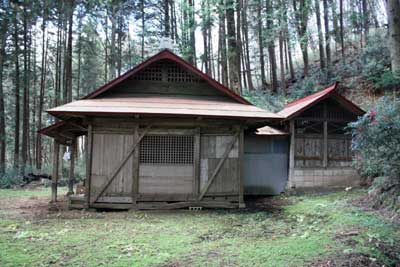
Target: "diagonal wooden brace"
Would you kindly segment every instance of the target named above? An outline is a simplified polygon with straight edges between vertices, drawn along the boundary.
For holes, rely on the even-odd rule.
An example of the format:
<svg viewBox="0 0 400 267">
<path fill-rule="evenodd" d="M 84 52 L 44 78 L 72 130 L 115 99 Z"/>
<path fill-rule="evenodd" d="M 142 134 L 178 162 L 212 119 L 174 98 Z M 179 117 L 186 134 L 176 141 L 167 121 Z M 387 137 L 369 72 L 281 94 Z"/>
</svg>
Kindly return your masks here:
<svg viewBox="0 0 400 267">
<path fill-rule="evenodd" d="M 232 149 L 233 149 L 234 145 L 239 137 L 240 131 L 238 131 L 234 136 L 232 141 L 229 144 L 226 149 L 222 157 L 215 168 L 210 179 L 209 179 L 207 183 L 201 192 L 198 198 L 199 201 L 202 200 L 202 199 L 215 179 L 224 163 Z"/>
<path fill-rule="evenodd" d="M 135 150 L 138 145 L 145 135 L 149 130 L 151 127 L 151 125 L 148 125 L 144 130 L 125 156 L 118 166 L 112 171 L 110 176 L 106 178 L 105 182 L 102 184 L 98 192 L 94 194 L 93 200 L 90 201 L 91 205 L 92 204 L 98 200 L 98 199 L 105 190 L 110 184 L 128 160 L 129 158 Z"/>
</svg>

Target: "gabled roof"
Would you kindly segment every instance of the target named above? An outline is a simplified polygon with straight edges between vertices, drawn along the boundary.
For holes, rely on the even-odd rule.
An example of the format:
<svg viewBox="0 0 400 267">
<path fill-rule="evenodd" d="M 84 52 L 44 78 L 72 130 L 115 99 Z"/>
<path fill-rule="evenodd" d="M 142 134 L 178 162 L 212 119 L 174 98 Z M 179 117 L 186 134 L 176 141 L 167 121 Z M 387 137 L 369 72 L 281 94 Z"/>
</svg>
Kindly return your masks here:
<svg viewBox="0 0 400 267">
<path fill-rule="evenodd" d="M 153 96 L 136 96 L 138 97 L 116 98 L 108 98 L 86 99 L 76 101 L 48 110 L 50 114 L 61 119 L 68 117 L 87 115 L 108 116 L 127 116 L 131 115 L 154 116 L 186 117 L 189 116 L 241 119 L 245 118 L 250 120 L 271 119 L 283 119 L 279 115 L 272 113 L 252 105 L 242 104 L 224 100 L 215 100 L 196 98 L 167 97 Z"/>
<path fill-rule="evenodd" d="M 226 118 L 256 120 L 283 119 L 278 115 L 264 110 L 253 105 L 246 100 L 212 78 L 191 65 L 175 54 L 168 50 L 163 50 L 135 67 L 129 71 L 104 85 L 80 100 L 69 103 L 47 110 L 48 113 L 62 120 L 69 119 L 73 117 L 92 116 L 130 116 L 134 115 L 147 116 L 158 116 L 181 117 L 195 116 L 202 117 Z M 187 71 L 203 80 L 228 97 L 218 98 L 184 95 L 157 95 L 135 94 L 135 96 L 102 98 L 96 97 L 113 88 L 117 85 L 151 64 L 166 59 L 174 62 Z"/>
<path fill-rule="evenodd" d="M 251 103 L 234 92 L 224 85 L 220 83 L 208 75 L 204 73 L 169 50 L 165 49 L 139 64 L 130 70 L 126 72 L 120 76 L 110 81 L 96 90 L 81 99 L 91 99 L 107 91 L 111 88 L 115 86 L 133 75 L 148 66 L 153 63 L 164 59 L 168 59 L 175 62 L 189 72 L 194 74 L 204 80 L 213 87 L 222 92 L 239 103 L 252 105 Z"/>
<path fill-rule="evenodd" d="M 321 101 L 330 97 L 334 97 L 337 101 L 350 111 L 357 115 L 361 115 L 365 113 L 362 109 L 352 102 L 337 92 L 338 82 L 320 91 L 287 104 L 285 108 L 277 113 L 278 115 L 282 116 L 287 120 L 292 118 L 298 115 L 302 112 L 311 107 L 315 105 Z"/>
</svg>

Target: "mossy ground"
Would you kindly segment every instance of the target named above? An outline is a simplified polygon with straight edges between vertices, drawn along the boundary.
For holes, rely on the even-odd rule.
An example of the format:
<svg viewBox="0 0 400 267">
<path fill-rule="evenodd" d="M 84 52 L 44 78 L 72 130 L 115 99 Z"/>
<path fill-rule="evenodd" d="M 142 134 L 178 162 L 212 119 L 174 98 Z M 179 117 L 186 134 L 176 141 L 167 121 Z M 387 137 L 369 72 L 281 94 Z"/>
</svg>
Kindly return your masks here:
<svg viewBox="0 0 400 267">
<path fill-rule="evenodd" d="M 49 189 L 38 190 L 0 190 L 0 266 L 170 266 L 307 266 L 320 264 L 326 260 L 342 258 L 347 255 L 363 255 L 370 262 L 379 262 L 388 266 L 396 264 L 400 252 L 392 249 L 390 254 L 381 247 L 395 247 L 400 241 L 400 226 L 392 224 L 372 213 L 363 211 L 351 205 L 350 200 L 366 193 L 361 190 L 350 192 L 336 192 L 323 195 L 308 195 L 273 198 L 266 200 L 268 207 L 261 205 L 259 209 L 251 209 L 239 211 L 219 210 L 190 211 L 186 210 L 166 211 L 93 212 L 83 211 L 69 211 L 49 212 L 47 208 Z"/>
</svg>

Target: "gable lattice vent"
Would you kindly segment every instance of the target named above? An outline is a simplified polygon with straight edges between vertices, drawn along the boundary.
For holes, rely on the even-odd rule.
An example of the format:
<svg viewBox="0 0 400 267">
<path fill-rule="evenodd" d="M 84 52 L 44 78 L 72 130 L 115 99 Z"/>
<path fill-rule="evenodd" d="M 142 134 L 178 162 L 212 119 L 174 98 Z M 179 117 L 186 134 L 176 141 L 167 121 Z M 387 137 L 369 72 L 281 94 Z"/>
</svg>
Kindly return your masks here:
<svg viewBox="0 0 400 267">
<path fill-rule="evenodd" d="M 134 77 L 134 80 L 147 81 L 157 81 L 172 82 L 176 82 L 195 83 L 202 82 L 202 79 L 201 79 L 185 70 L 177 64 L 173 62 L 163 61 L 165 62 L 161 62 L 155 63 L 137 73 Z"/>
</svg>

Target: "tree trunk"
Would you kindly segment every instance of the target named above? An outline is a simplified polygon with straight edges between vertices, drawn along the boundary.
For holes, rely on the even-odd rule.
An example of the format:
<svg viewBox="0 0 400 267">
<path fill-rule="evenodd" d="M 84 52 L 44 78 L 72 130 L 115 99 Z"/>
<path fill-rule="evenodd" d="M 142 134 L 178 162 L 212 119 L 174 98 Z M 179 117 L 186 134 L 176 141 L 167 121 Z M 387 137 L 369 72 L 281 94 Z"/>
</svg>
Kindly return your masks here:
<svg viewBox="0 0 400 267">
<path fill-rule="evenodd" d="M 290 77 L 292 81 L 295 79 L 295 75 L 294 71 L 292 55 L 292 48 L 289 36 L 288 20 L 287 11 L 286 0 L 282 0 L 284 1 L 282 3 L 285 5 L 281 8 L 283 8 L 283 15 L 285 31 L 285 38 L 287 50 L 289 67 Z"/>
<path fill-rule="evenodd" d="M 297 7 L 296 2 L 298 0 L 293 0 L 293 7 L 295 15 L 295 19 L 298 33 L 299 37 L 300 44 L 304 65 L 304 76 L 308 75 L 309 62 L 308 55 L 308 41 L 307 30 L 308 16 L 309 10 L 308 1 L 306 0 L 299 0 L 299 7 Z"/>
<path fill-rule="evenodd" d="M 115 78 L 116 62 L 115 43 L 117 20 L 117 5 L 116 0 L 112 1 L 111 12 L 111 32 L 110 49 L 109 68 L 109 78 L 111 79 Z"/>
<path fill-rule="evenodd" d="M 263 39 L 264 39 L 263 33 L 262 16 L 262 11 L 261 13 L 262 7 L 262 0 L 259 0 L 257 4 L 257 18 L 258 24 L 257 22 L 258 40 L 259 51 L 260 71 L 261 77 L 262 89 L 266 89 L 267 83 L 265 75 L 264 49 Z"/>
<path fill-rule="evenodd" d="M 399 0 L 388 0 L 387 5 L 387 11 L 389 23 L 390 41 L 391 62 L 392 72 L 396 77 L 400 78 L 400 4 Z"/>
<path fill-rule="evenodd" d="M 248 0 L 244 0 L 243 2 L 242 21 L 243 45 L 244 50 L 245 66 L 245 70 L 247 78 L 248 89 L 250 90 L 254 90 L 254 86 L 252 80 L 252 75 L 250 62 L 249 41 L 248 30 L 249 32 L 248 25 L 247 15 L 248 9 Z"/>
<path fill-rule="evenodd" d="M 47 49 L 48 44 L 48 40 L 45 39 L 46 33 L 47 8 L 47 1 L 45 0 L 43 3 L 43 14 L 42 29 L 41 27 L 42 33 L 42 45 L 41 70 L 40 83 L 39 104 L 37 114 L 37 130 L 40 130 L 42 127 L 42 117 L 44 100 L 44 96 L 46 71 Z M 36 140 L 36 168 L 41 171 L 42 168 L 42 135 L 37 133 Z"/>
<path fill-rule="evenodd" d="M 170 22 L 169 5 L 170 5 L 169 0 L 164 0 L 163 2 L 164 8 L 163 6 L 164 16 L 164 36 L 166 37 L 170 37 Z"/>
<path fill-rule="evenodd" d="M 69 29 L 68 27 L 67 47 L 65 63 L 66 74 L 65 80 L 67 95 L 67 102 L 71 102 L 72 100 L 72 36 L 73 18 L 74 4 L 74 0 L 69 0 L 68 3 L 68 21 Z"/>
<path fill-rule="evenodd" d="M 238 76 L 240 66 L 238 66 L 238 59 L 240 59 L 238 52 L 236 36 L 235 25 L 235 4 L 234 0 L 226 0 L 226 12 L 227 28 L 228 50 L 229 77 L 229 86 L 234 92 L 239 93 L 240 91 L 240 85 L 239 74 Z"/>
<path fill-rule="evenodd" d="M 144 4 L 144 0 L 141 0 L 140 3 L 141 21 L 141 59 L 143 62 L 144 58 L 144 54 L 145 36 L 145 17 Z"/>
<path fill-rule="evenodd" d="M 196 47 L 195 42 L 196 44 L 195 37 L 195 11 L 194 0 L 188 0 L 189 6 L 189 12 L 188 16 L 189 24 L 188 22 L 189 28 L 189 46 L 190 48 L 188 60 L 192 65 L 196 66 Z"/>
<path fill-rule="evenodd" d="M 19 29 L 18 20 L 18 15 L 17 6 L 14 9 L 14 34 L 13 38 L 14 44 L 14 49 L 15 49 L 14 53 L 15 61 L 14 59 L 15 67 L 15 93 L 14 91 L 15 97 L 15 108 L 14 119 L 15 123 L 14 132 L 14 164 L 13 162 L 14 169 L 18 170 L 20 161 L 20 143 L 19 145 L 20 137 L 20 80 L 19 57 L 19 36 L 18 27 Z"/>
<path fill-rule="evenodd" d="M 224 10 L 225 10 L 224 0 L 219 0 L 218 5 L 219 28 L 219 45 L 218 43 L 219 49 L 219 60 L 218 65 L 220 66 L 221 74 L 221 80 L 222 84 L 227 85 L 228 85 L 228 80 L 227 63 L 226 42 L 226 32 L 225 27 L 226 29 L 225 18 L 225 14 Z"/>
<path fill-rule="evenodd" d="M 339 30 L 337 14 L 336 10 L 336 6 L 335 1 L 337 0 L 329 0 L 329 3 L 331 7 L 332 13 L 333 31 L 334 38 L 335 40 L 335 44 L 339 43 L 340 38 L 339 37 Z M 335 45 L 336 49 L 337 52 L 337 45 Z"/>
<path fill-rule="evenodd" d="M 323 0 L 324 14 L 324 20 L 325 38 L 325 43 L 326 61 L 326 65 L 329 73 L 329 71 L 331 63 L 331 58 L 330 39 L 329 18 L 329 12 L 327 0 Z"/>
<path fill-rule="evenodd" d="M 237 55 L 238 55 L 236 59 L 237 60 L 236 64 L 238 69 L 237 70 L 238 80 L 239 82 L 238 87 L 239 85 L 238 93 L 242 95 L 242 78 L 241 71 L 242 69 L 241 64 L 243 56 L 242 46 L 241 39 L 241 24 L 242 0 L 236 0 L 236 43 Z"/>
<path fill-rule="evenodd" d="M 277 71 L 277 67 L 275 51 L 274 29 L 273 18 L 274 16 L 272 8 L 272 0 L 266 0 L 266 6 L 267 18 L 266 27 L 268 35 L 267 42 L 268 53 L 270 66 L 271 76 L 271 86 L 272 92 L 276 93 L 277 92 L 278 84 Z"/>
<path fill-rule="evenodd" d="M 361 1 L 362 5 L 362 17 L 364 32 L 364 39 L 365 39 L 364 43 L 366 43 L 369 31 L 369 13 L 367 4 L 367 0 L 363 0 Z M 343 0 L 339 0 L 341 1 Z"/>
<path fill-rule="evenodd" d="M 28 21 L 27 4 L 26 0 L 23 4 L 23 31 L 24 29 L 23 38 L 23 47 L 24 45 L 23 57 L 24 61 L 23 66 L 24 75 L 23 76 L 24 81 L 23 82 L 23 102 L 22 135 L 22 148 L 21 152 L 22 156 L 21 165 L 21 173 L 23 176 L 27 162 L 28 156 L 29 134 L 29 119 L 30 115 L 29 110 L 29 71 L 30 73 L 29 67 L 29 63 L 28 59 L 30 47 L 28 43 Z"/>
<path fill-rule="evenodd" d="M 210 75 L 209 60 L 209 53 L 208 55 L 209 48 L 208 43 L 209 45 L 208 38 L 208 28 L 209 20 L 208 13 L 210 12 L 207 8 L 207 3 L 205 3 L 209 0 L 202 0 L 201 4 L 202 18 L 202 23 L 201 27 L 203 40 L 203 47 L 204 47 L 202 59 L 202 63 L 206 74 Z"/>
<path fill-rule="evenodd" d="M 341 50 L 342 60 L 346 59 L 345 58 L 344 56 L 345 52 L 344 41 L 344 36 L 343 13 L 343 0 L 339 0 L 339 12 L 340 28 L 340 32 Z"/>
<path fill-rule="evenodd" d="M 315 10 L 317 25 L 318 34 L 319 50 L 320 65 L 321 69 L 324 69 L 325 67 L 325 59 L 324 50 L 323 37 L 321 23 L 320 13 L 320 9 L 319 0 L 315 0 Z"/>
<path fill-rule="evenodd" d="M 0 175 L 4 175 L 6 167 L 6 136 L 5 127 L 6 129 L 5 120 L 5 103 L 3 87 L 3 74 L 4 60 L 6 55 L 5 52 L 7 33 L 8 18 L 6 16 L 2 21 L 0 29 Z"/>
</svg>

